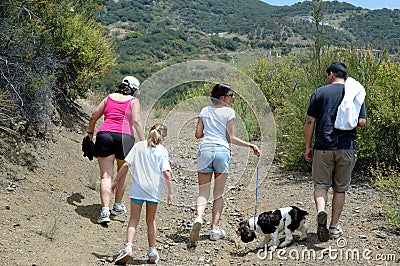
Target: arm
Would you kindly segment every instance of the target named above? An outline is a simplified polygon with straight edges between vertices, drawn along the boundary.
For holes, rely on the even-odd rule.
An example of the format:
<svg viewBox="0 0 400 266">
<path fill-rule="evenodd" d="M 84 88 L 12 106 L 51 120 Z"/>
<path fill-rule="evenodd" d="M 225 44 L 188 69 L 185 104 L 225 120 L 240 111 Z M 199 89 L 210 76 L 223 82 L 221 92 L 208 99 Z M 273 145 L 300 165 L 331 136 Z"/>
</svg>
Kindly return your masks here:
<svg viewBox="0 0 400 266">
<path fill-rule="evenodd" d="M 251 143 L 244 141 L 239 138 L 235 136 L 234 127 L 234 119 L 232 119 L 227 122 L 227 139 L 232 143 L 239 146 L 247 147 L 251 148 L 256 156 L 260 156 L 261 153 L 259 148 L 255 145 Z"/>
<path fill-rule="evenodd" d="M 126 175 L 129 169 L 130 165 L 128 162 L 125 162 L 120 169 L 117 174 L 114 180 L 114 182 L 111 188 L 112 193 L 114 193 L 117 187 L 118 187 L 118 183 L 121 181 L 125 182 L 125 180 L 120 180 L 121 178 L 125 179 L 126 177 Z"/>
<path fill-rule="evenodd" d="M 166 182 L 167 187 L 168 191 L 167 202 L 168 206 L 172 204 L 173 193 L 172 188 L 172 183 L 171 172 L 168 170 L 165 171 L 164 170 L 162 174 Z"/>
<path fill-rule="evenodd" d="M 95 109 L 95 110 L 92 114 L 90 120 L 89 119 L 88 133 L 87 133 L 91 141 L 93 138 L 95 125 L 98 119 L 104 114 L 104 110 L 106 105 L 106 102 L 107 98 L 104 98 L 101 102 Z"/>
<path fill-rule="evenodd" d="M 132 100 L 132 122 L 139 139 L 141 141 L 145 140 L 144 135 L 143 127 L 140 114 L 140 105 L 139 100 L 135 98 L 135 99 Z"/>
<path fill-rule="evenodd" d="M 311 146 L 314 128 L 315 120 L 315 118 L 310 116 L 307 116 L 306 122 L 305 125 L 305 137 L 306 149 L 304 155 L 305 159 L 307 162 L 311 162 L 312 160 L 312 150 Z"/>
<path fill-rule="evenodd" d="M 198 139 L 203 137 L 204 135 L 204 131 L 203 133 L 204 127 L 204 125 L 202 120 L 199 116 L 198 121 L 198 122 L 195 133 L 195 137 Z"/>
</svg>

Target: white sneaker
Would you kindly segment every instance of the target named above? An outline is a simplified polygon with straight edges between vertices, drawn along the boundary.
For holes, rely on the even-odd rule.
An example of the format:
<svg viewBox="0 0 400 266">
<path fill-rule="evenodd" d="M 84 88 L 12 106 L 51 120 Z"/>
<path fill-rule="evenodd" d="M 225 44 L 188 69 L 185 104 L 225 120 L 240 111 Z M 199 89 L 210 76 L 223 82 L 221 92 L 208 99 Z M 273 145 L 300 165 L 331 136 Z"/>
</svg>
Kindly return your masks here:
<svg viewBox="0 0 400 266">
<path fill-rule="evenodd" d="M 198 241 L 200 237 L 200 232 L 203 221 L 201 218 L 197 217 L 194 221 L 194 223 L 193 223 L 190 235 L 190 242 L 194 243 Z"/>
<path fill-rule="evenodd" d="M 214 240 L 213 241 L 221 239 L 225 237 L 226 235 L 224 230 L 220 229 L 216 230 L 211 230 L 210 236 L 210 240 Z"/>
<path fill-rule="evenodd" d="M 157 263 L 159 259 L 159 255 L 156 249 L 155 251 L 149 252 L 148 255 L 148 263 L 151 264 L 157 264 Z"/>
<path fill-rule="evenodd" d="M 132 245 L 129 245 L 124 248 L 126 249 L 121 250 L 115 261 L 116 264 L 124 264 L 131 259 L 132 259 Z"/>
<path fill-rule="evenodd" d="M 337 225 L 339 226 L 329 226 L 329 231 L 330 237 L 331 239 L 335 239 L 342 235 L 343 234 L 343 230 L 342 230 L 341 226 Z"/>
<path fill-rule="evenodd" d="M 128 211 L 127 210 L 124 204 L 122 203 L 118 204 L 114 203 L 113 208 L 110 213 L 115 216 L 119 215 L 124 214 Z"/>
<path fill-rule="evenodd" d="M 97 221 L 98 223 L 99 224 L 106 225 L 111 221 L 110 218 L 110 213 L 108 212 L 101 212 L 101 214 Z"/>
</svg>

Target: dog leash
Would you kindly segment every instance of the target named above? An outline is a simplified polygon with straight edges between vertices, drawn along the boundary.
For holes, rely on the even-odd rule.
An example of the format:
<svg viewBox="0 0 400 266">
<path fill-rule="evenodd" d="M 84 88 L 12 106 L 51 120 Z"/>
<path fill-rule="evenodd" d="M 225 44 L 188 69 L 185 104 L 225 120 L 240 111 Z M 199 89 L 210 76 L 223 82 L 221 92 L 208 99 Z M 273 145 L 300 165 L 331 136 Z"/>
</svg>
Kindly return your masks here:
<svg viewBox="0 0 400 266">
<path fill-rule="evenodd" d="M 255 226 L 254 231 L 256 228 L 256 218 L 257 214 L 258 198 L 258 165 L 256 168 L 256 187 L 255 191 L 256 193 L 255 206 L 255 210 L 253 220 L 254 228 Z"/>
</svg>

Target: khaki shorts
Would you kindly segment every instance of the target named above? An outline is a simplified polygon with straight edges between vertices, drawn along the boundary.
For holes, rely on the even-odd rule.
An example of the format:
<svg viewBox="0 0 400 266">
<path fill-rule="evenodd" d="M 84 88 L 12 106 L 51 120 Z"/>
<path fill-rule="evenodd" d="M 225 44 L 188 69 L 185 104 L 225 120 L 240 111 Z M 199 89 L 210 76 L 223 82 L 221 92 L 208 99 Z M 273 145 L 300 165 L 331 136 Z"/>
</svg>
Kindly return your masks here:
<svg viewBox="0 0 400 266">
<path fill-rule="evenodd" d="M 331 186 L 335 192 L 344 192 L 348 190 L 350 185 L 351 179 L 351 174 L 355 164 L 356 160 L 356 150 L 352 149 L 341 149 L 337 150 L 314 150 L 313 154 L 312 175 L 314 183 L 314 188 L 329 190 Z"/>
</svg>

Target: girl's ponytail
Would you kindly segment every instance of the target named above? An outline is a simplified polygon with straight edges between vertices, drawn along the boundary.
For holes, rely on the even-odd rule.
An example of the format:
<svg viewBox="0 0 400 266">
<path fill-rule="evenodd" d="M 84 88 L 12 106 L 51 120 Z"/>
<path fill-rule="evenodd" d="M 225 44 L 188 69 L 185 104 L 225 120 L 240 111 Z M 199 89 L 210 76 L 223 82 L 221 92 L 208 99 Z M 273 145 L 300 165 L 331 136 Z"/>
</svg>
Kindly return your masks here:
<svg viewBox="0 0 400 266">
<path fill-rule="evenodd" d="M 161 124 L 157 124 L 153 126 L 152 126 L 149 132 L 147 140 L 147 143 L 149 147 L 155 147 L 159 144 L 163 142 L 165 137 L 167 136 L 167 127 Z"/>
</svg>

